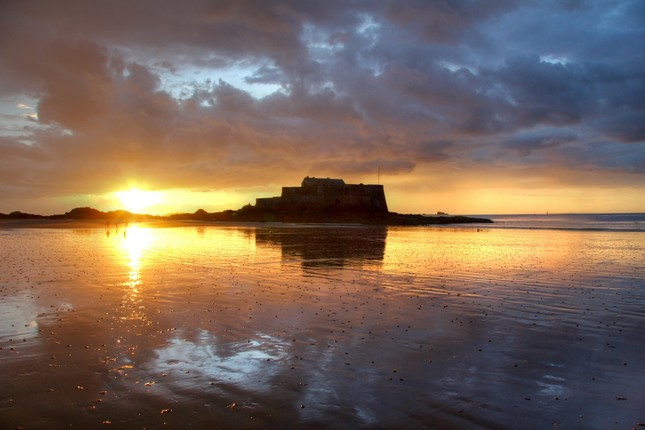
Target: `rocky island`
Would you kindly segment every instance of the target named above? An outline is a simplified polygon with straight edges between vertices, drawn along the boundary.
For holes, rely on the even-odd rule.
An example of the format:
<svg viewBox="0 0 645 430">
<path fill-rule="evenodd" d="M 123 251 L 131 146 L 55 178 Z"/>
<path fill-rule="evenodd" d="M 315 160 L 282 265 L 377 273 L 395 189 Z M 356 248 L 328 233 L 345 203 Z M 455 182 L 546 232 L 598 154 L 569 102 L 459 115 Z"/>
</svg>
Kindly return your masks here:
<svg viewBox="0 0 645 430">
<path fill-rule="evenodd" d="M 179 214 L 170 216 L 171 219 L 193 219 L 219 221 L 283 222 L 300 223 L 353 223 L 377 225 L 420 225 L 470 223 L 492 223 L 490 219 L 459 216 L 432 216 L 401 214 L 389 211 L 383 185 L 365 184 L 348 184 L 342 179 L 305 177 L 299 187 L 283 187 L 280 196 L 256 199 L 256 205 L 247 205 L 238 210 L 210 213 L 200 210 L 192 214 Z"/>
<path fill-rule="evenodd" d="M 230 222 L 277 222 L 300 223 L 352 223 L 374 225 L 419 225 L 481 223 L 492 223 L 490 219 L 461 216 L 450 216 L 446 214 L 435 216 L 400 214 L 388 210 L 383 185 L 346 184 L 343 179 L 304 177 L 300 187 L 283 187 L 280 196 L 256 199 L 256 205 L 247 205 L 237 210 L 210 213 L 202 209 L 192 213 L 184 213 L 162 216 L 135 214 L 121 210 L 104 212 L 88 207 L 76 208 L 64 214 L 47 216 L 16 212 L 8 214 L 0 214 L 0 219 L 87 220 L 104 220 L 110 222 L 161 221 L 166 220 L 188 220 Z"/>
</svg>

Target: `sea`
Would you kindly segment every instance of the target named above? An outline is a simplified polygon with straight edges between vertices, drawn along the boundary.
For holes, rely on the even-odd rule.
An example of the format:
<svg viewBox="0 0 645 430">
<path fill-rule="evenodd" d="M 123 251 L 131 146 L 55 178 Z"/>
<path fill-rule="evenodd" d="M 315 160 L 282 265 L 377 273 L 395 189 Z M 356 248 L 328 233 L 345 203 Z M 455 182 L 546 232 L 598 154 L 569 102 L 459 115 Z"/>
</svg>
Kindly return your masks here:
<svg viewBox="0 0 645 430">
<path fill-rule="evenodd" d="M 623 213 L 613 214 L 596 213 L 592 214 L 538 214 L 528 215 L 478 215 L 478 217 L 487 218 L 495 222 L 494 228 L 527 229 L 560 230 L 581 231 L 600 231 L 641 232 L 645 232 L 645 214 L 641 213 Z"/>
<path fill-rule="evenodd" d="M 103 428 L 126 429 L 186 428 L 259 429 L 286 428 L 337 429 L 621 429 L 645 427 L 645 214 L 546 214 L 542 215 L 485 215 L 495 223 L 420 227 L 260 223 L 216 223 L 186 222 L 111 224 L 0 223 L 0 428 Z"/>
</svg>

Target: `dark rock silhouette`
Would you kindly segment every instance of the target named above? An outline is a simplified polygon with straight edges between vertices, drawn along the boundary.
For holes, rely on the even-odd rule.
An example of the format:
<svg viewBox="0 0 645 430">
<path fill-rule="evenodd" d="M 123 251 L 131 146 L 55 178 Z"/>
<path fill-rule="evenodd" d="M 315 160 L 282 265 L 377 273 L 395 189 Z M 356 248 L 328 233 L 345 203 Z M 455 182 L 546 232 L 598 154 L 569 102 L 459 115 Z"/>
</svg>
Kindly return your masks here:
<svg viewBox="0 0 645 430">
<path fill-rule="evenodd" d="M 6 214 L 0 213 L 0 219 L 41 219 L 46 218 L 45 216 L 41 215 L 25 213 L 18 211 L 14 211 L 9 214 Z"/>
</svg>

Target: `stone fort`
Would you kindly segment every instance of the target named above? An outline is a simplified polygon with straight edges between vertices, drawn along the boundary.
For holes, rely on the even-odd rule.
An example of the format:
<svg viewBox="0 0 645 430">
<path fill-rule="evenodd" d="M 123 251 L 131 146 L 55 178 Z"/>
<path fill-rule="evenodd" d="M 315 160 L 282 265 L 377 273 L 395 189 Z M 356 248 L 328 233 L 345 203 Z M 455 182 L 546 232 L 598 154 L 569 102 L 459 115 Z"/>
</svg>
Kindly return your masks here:
<svg viewBox="0 0 645 430">
<path fill-rule="evenodd" d="M 376 209 L 388 212 L 383 185 L 346 184 L 343 179 L 318 178 L 306 176 L 303 180 L 300 187 L 283 187 L 281 196 L 266 198 L 256 198 L 256 208 L 271 209 L 301 207 L 308 207 L 322 209 L 329 207 L 359 207 Z"/>
</svg>

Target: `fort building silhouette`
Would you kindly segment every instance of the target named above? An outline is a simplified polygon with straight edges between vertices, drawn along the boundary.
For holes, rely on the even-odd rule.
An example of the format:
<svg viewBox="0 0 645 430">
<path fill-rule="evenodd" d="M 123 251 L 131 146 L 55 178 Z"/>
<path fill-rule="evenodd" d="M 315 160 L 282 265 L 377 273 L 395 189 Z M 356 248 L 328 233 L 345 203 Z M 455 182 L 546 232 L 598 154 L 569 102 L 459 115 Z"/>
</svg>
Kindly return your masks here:
<svg viewBox="0 0 645 430">
<path fill-rule="evenodd" d="M 296 207 L 326 208 L 331 206 L 336 207 L 361 207 L 380 210 L 386 212 L 388 211 L 383 185 L 346 184 L 343 179 L 318 178 L 306 176 L 303 180 L 300 187 L 283 187 L 281 196 L 256 199 L 256 207 L 263 209 L 272 209 Z"/>
</svg>

